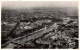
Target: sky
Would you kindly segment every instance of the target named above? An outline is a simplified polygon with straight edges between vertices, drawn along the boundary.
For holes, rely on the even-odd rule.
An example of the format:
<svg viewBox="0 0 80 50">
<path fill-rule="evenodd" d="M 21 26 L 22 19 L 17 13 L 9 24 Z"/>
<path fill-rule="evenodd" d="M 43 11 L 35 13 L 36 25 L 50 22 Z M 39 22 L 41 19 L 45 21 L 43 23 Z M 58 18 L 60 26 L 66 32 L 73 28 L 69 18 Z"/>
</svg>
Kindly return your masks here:
<svg viewBox="0 0 80 50">
<path fill-rule="evenodd" d="M 78 7 L 78 2 L 76 1 L 5 1 L 1 2 L 1 4 L 2 8 L 15 9 L 24 9 L 29 8 L 42 7 L 71 7 L 75 8 Z"/>
</svg>

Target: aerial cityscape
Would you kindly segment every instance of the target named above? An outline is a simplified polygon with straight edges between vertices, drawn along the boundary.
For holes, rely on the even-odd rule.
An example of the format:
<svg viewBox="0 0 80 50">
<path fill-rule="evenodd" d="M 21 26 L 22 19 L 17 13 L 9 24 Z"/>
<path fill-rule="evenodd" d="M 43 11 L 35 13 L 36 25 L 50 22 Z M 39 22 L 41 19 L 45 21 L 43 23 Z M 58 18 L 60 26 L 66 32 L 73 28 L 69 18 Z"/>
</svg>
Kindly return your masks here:
<svg viewBox="0 0 80 50">
<path fill-rule="evenodd" d="M 79 28 L 77 27 L 79 27 L 78 23 L 79 25 L 78 16 L 78 6 L 76 1 L 72 2 L 74 1 L 69 1 L 65 2 L 65 1 L 60 2 L 54 1 L 53 2 L 47 1 L 28 1 L 24 2 L 20 1 L 22 2 L 15 1 L 17 2 L 11 1 L 4 1 L 6 2 L 2 2 L 1 17 L 1 48 L 4 49 L 4 48 L 9 49 L 9 48 L 12 49 L 77 49 L 80 47 L 78 46 L 79 40 Z"/>
</svg>

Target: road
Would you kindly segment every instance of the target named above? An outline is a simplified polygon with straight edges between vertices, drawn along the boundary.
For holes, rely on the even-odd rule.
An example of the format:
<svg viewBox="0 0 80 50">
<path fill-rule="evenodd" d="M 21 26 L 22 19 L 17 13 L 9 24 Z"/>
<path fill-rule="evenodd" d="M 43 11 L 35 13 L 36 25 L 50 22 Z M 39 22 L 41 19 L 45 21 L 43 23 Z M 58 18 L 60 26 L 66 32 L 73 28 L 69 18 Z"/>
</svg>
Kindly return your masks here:
<svg viewBox="0 0 80 50">
<path fill-rule="evenodd" d="M 47 33 L 48 32 L 53 31 L 51 30 L 55 29 L 54 25 L 53 25 L 49 27 L 46 27 L 37 31 L 33 32 L 35 33 L 30 33 L 33 35 L 31 35 L 27 37 L 28 36 L 24 36 L 21 38 L 17 38 L 16 40 L 14 39 L 13 38 L 12 42 L 10 42 L 4 45 L 3 48 L 13 48 L 15 47 L 17 43 L 22 45 L 23 44 L 24 44 L 29 41 L 32 40 L 33 40 L 42 36 L 42 35 Z M 15 43 L 16 43 L 16 44 L 15 45 Z M 4 46 L 5 46 L 6 47 L 4 47 Z"/>
</svg>

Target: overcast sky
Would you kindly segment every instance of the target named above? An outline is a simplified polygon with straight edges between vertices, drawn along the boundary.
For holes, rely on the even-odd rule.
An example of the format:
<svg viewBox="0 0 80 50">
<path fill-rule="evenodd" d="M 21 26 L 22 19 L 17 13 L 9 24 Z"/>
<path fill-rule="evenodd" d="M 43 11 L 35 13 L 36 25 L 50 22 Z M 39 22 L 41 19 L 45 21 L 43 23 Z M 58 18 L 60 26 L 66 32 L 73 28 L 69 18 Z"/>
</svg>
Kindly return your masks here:
<svg viewBox="0 0 80 50">
<path fill-rule="evenodd" d="M 73 7 L 74 8 L 78 6 L 77 4 L 79 3 L 76 1 L 5 1 L 7 2 L 2 2 L 2 8 L 17 9 L 21 9 L 26 8 L 24 9 L 28 8 L 41 7 Z"/>
</svg>

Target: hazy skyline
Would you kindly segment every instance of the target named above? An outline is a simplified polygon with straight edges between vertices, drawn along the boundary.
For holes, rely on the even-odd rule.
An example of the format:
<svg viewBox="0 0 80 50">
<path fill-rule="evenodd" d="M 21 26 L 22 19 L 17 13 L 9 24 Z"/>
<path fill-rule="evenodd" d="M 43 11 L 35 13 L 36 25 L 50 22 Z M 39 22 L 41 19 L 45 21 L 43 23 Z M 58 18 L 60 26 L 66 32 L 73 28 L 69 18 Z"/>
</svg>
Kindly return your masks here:
<svg viewBox="0 0 80 50">
<path fill-rule="evenodd" d="M 13 9 L 24 9 L 29 8 L 42 7 L 70 7 L 74 8 L 78 7 L 78 2 L 76 1 L 6 1 L 2 2 L 2 8 Z"/>
</svg>

